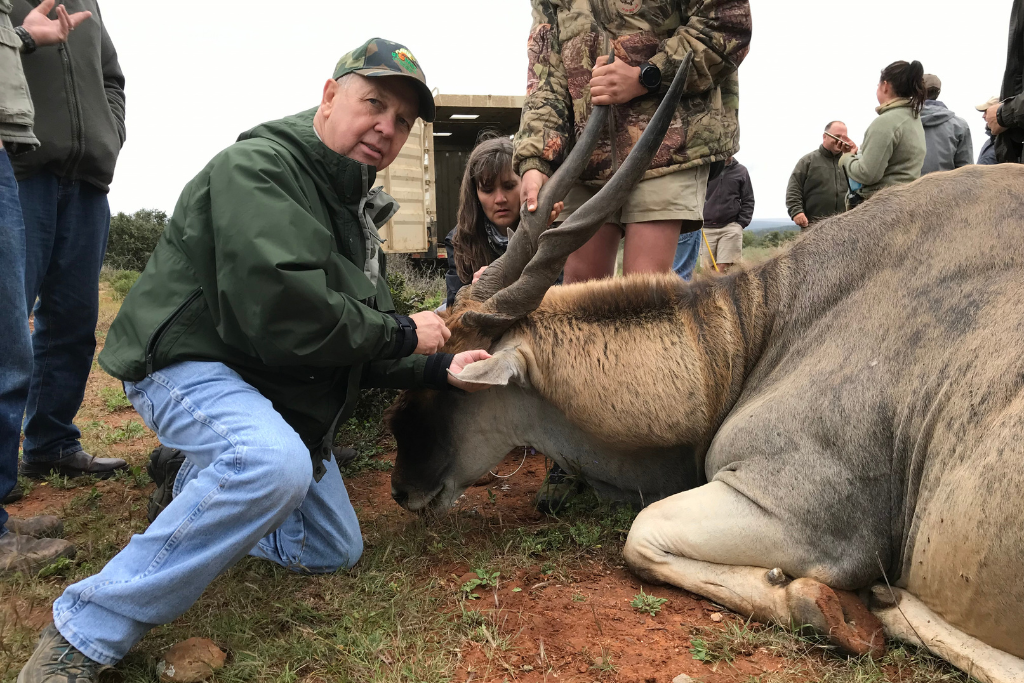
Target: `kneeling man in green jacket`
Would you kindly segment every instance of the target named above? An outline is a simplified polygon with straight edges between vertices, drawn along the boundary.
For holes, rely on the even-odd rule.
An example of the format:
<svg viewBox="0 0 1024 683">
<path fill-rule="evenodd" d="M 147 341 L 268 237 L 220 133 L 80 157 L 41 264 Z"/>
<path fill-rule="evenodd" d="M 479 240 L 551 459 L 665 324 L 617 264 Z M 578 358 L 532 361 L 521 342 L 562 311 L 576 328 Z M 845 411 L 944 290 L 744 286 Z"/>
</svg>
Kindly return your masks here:
<svg viewBox="0 0 1024 683">
<path fill-rule="evenodd" d="M 399 209 L 395 201 L 373 185 L 376 171 L 387 167 L 397 156 L 418 116 L 432 122 L 435 107 L 420 64 L 404 46 L 375 38 L 340 60 L 317 108 L 255 127 L 218 155 L 184 188 L 169 224 L 139 281 L 131 290 L 109 332 L 98 362 L 108 373 L 124 381 L 127 397 L 164 446 L 182 451 L 185 461 L 167 484 L 174 496 L 143 535 L 138 535 L 96 575 L 69 587 L 53 606 L 54 625 L 47 627 L 18 681 L 95 681 L 101 668 L 117 663 L 148 630 L 184 614 L 216 576 L 249 553 L 299 572 L 330 572 L 355 564 L 363 550 L 359 525 L 331 451 L 333 429 L 350 415 L 361 387 L 465 386 L 455 378 L 466 364 L 489 356 L 482 350 L 453 355 L 437 353 L 450 333 L 434 312 L 397 316 L 386 282 L 386 262 L 377 230 Z"/>
</svg>

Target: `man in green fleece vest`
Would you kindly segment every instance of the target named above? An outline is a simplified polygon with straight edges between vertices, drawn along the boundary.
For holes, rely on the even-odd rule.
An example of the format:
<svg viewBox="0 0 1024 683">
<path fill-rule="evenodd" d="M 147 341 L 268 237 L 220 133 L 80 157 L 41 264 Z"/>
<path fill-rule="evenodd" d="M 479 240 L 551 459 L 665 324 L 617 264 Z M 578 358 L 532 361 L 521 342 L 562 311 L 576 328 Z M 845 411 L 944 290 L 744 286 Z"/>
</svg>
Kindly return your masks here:
<svg viewBox="0 0 1024 683">
<path fill-rule="evenodd" d="M 166 447 L 180 449 L 187 458 L 172 480 L 173 499 L 149 527 L 94 576 L 69 587 L 53 605 L 54 618 L 19 677 L 19 683 L 95 681 L 101 669 L 116 663 L 155 625 L 170 622 L 189 608 L 214 578 L 248 553 L 302 573 L 332 572 L 355 563 L 363 550 L 359 525 L 330 448 L 335 425 L 349 416 L 361 387 L 465 386 L 454 377 L 469 363 L 489 356 L 483 350 L 451 355 L 437 353 L 450 333 L 434 312 L 397 316 L 386 283 L 386 262 L 377 230 L 398 210 L 394 200 L 373 186 L 376 170 L 387 167 L 399 153 L 417 116 L 432 122 L 435 107 L 421 67 L 408 48 L 374 38 L 341 59 L 318 108 L 253 128 L 215 158 L 184 188 L 168 228 L 109 331 L 99 364 L 124 382 L 128 398 Z"/>
</svg>

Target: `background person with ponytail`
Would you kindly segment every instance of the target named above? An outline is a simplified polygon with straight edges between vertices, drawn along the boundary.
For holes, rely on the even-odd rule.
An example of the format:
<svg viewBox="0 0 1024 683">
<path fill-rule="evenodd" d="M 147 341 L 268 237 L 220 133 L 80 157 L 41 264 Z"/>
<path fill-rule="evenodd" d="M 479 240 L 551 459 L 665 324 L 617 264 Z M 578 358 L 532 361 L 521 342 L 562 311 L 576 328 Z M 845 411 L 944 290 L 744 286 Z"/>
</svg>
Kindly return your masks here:
<svg viewBox="0 0 1024 683">
<path fill-rule="evenodd" d="M 867 129 L 861 149 L 855 147 L 841 158 L 840 163 L 850 182 L 851 192 L 847 199 L 848 208 L 852 208 L 870 197 L 880 189 L 893 185 L 911 182 L 920 177 L 926 153 L 926 140 L 919 112 L 926 98 L 923 67 L 920 62 L 896 61 L 882 70 L 876 94 L 879 105 L 876 109 L 878 116 Z"/>
</svg>

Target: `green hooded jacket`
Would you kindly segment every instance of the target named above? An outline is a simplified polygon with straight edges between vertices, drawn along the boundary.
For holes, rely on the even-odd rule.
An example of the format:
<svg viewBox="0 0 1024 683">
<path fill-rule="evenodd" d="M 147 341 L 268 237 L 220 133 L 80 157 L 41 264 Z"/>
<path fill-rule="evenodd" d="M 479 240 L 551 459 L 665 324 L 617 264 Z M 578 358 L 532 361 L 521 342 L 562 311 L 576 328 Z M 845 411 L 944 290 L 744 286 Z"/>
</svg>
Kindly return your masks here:
<svg viewBox="0 0 1024 683">
<path fill-rule="evenodd" d="M 312 125 L 315 109 L 252 128 L 214 158 L 184 187 L 171 219 L 142 275 L 128 294 L 110 329 L 98 360 L 103 369 L 120 380 L 138 381 L 166 366 L 188 360 L 223 362 L 264 395 L 311 449 L 317 467 L 319 457 L 328 457 L 334 425 L 353 411 L 360 387 L 409 388 L 426 384 L 446 387 L 447 356 L 410 356 L 416 338 L 409 318 L 387 314 L 395 309 L 387 286 L 385 254 L 378 249 L 379 276 L 374 287 L 364 269 L 367 251 L 358 209 L 374 181 L 376 169 L 335 153 L 320 141 Z"/>
<path fill-rule="evenodd" d="M 840 165 L 849 178 L 864 185 L 856 192 L 866 200 L 879 190 L 892 185 L 912 182 L 920 177 L 926 153 L 926 143 L 923 125 L 919 116 L 913 112 L 909 99 L 898 98 L 876 108 L 878 116 L 866 130 L 864 140 L 857 154 L 844 154 L 840 160 Z"/>
</svg>

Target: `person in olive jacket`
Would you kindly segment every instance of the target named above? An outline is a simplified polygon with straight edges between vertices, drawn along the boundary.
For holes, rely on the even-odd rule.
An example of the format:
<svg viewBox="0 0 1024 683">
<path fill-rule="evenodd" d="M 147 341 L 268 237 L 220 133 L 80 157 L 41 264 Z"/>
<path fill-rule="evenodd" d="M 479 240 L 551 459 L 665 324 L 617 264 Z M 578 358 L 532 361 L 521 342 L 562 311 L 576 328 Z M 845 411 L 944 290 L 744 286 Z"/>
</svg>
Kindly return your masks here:
<svg viewBox="0 0 1024 683">
<path fill-rule="evenodd" d="M 786 203 L 790 218 L 802 229 L 822 219 L 845 211 L 848 186 L 846 175 L 838 164 L 842 154 L 852 148 L 846 125 L 840 121 L 833 121 L 826 125 L 822 137 L 822 143 L 818 149 L 807 154 L 798 161 L 787 184 Z"/>
<path fill-rule="evenodd" d="M 99 303 L 99 277 L 106 246 L 110 217 L 107 195 L 119 152 L 125 139 L 125 106 L 124 83 L 117 56 L 95 0 L 65 0 L 62 11 L 91 13 L 61 44 L 38 47 L 28 33 L 19 33 L 23 44 L 22 63 L 35 108 L 35 132 L 41 143 L 39 149 L 11 158 L 18 184 L 26 234 L 25 295 L 28 310 L 34 309 L 33 355 L 34 361 L 25 413 L 22 474 L 40 480 L 53 471 L 65 476 L 92 475 L 104 479 L 128 464 L 121 458 L 94 458 L 83 450 L 74 420 L 82 401 L 95 350 L 95 332 Z M 38 3 L 27 0 L 13 0 L 11 18 L 15 25 L 22 23 Z"/>
<path fill-rule="evenodd" d="M 19 680 L 95 682 L 99 670 L 120 660 L 151 627 L 171 621 L 186 611 L 215 577 L 249 553 L 300 573 L 322 573 L 354 565 L 363 550 L 359 524 L 330 449 L 335 426 L 352 414 L 360 387 L 469 386 L 453 377 L 468 363 L 488 356 L 487 352 L 437 353 L 450 333 L 435 312 L 396 316 L 386 281 L 386 263 L 377 230 L 398 210 L 394 200 L 373 186 L 376 172 L 394 161 L 418 116 L 432 122 L 435 106 L 420 65 L 405 46 L 375 38 L 341 59 L 316 108 L 253 128 L 212 159 L 186 187 L 152 257 L 112 324 L 99 362 L 106 371 L 124 381 L 127 397 L 166 447 L 180 449 L 186 458 L 179 470 L 156 473 L 172 482 L 174 496 L 143 535 L 138 535 L 96 575 L 70 586 L 53 606 L 54 624 L 46 629 Z M 54 665 L 75 670 L 54 678 Z"/>
</svg>

